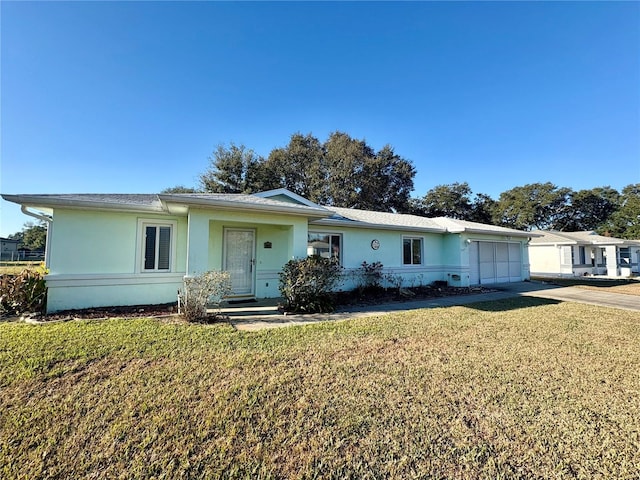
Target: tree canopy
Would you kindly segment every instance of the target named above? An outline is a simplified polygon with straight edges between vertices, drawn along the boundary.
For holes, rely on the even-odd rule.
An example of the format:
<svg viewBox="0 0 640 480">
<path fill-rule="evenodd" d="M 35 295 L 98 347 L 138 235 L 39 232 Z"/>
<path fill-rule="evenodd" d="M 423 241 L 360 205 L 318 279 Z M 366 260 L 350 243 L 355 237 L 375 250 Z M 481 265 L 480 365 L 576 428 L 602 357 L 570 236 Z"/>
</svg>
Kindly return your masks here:
<svg viewBox="0 0 640 480">
<path fill-rule="evenodd" d="M 259 165 L 263 162 L 262 158 L 255 154 L 253 150 L 247 148 L 243 145 L 236 145 L 232 142 L 228 148 L 222 144 L 218 145 L 209 159 L 210 163 L 210 168 L 200 175 L 200 182 L 203 191 L 213 193 L 253 193 L 261 190 L 259 180 Z"/>
<path fill-rule="evenodd" d="M 558 220 L 562 217 L 569 198 L 571 190 L 565 187 L 558 187 L 550 182 L 544 183 L 534 183 L 516 187 L 501 193 L 496 206 L 494 217 L 494 221 L 499 224 L 508 227 L 525 230 L 540 229 L 556 229 Z"/>
<path fill-rule="evenodd" d="M 557 186 L 550 182 L 528 184 L 514 187 L 501 193 L 497 200 L 484 193 L 474 193 L 467 182 L 438 185 L 429 190 L 421 197 L 411 198 L 416 170 L 412 162 L 398 155 L 390 144 L 376 151 L 362 139 L 356 139 L 344 132 L 334 131 L 323 142 L 311 134 L 294 133 L 286 146 L 274 148 L 265 159 L 243 145 L 218 145 L 209 158 L 209 167 L 199 176 L 200 184 L 197 189 L 180 185 L 166 189 L 162 193 L 184 193 L 201 192 L 224 193 L 251 193 L 280 188 L 284 188 L 322 205 L 390 212 L 409 213 L 431 217 L 441 216 L 526 230 L 549 229 L 564 231 L 594 230 L 601 234 L 627 238 L 640 238 L 640 184 L 627 185 L 621 193 L 609 186 L 574 191 L 570 188 Z"/>
<path fill-rule="evenodd" d="M 44 250 L 46 245 L 47 231 L 47 225 L 43 222 L 38 222 L 37 224 L 33 222 L 26 222 L 23 227 L 22 231 L 8 235 L 9 239 L 19 240 L 19 248 L 23 247 L 32 250 Z"/>
<path fill-rule="evenodd" d="M 210 166 L 200 177 L 202 191 L 216 193 L 249 193 L 278 188 L 285 188 L 319 204 L 372 210 L 405 212 L 409 210 L 409 201 L 416 171 L 412 163 L 396 154 L 390 145 L 385 145 L 378 153 L 363 140 L 354 139 L 345 133 L 336 131 L 323 143 L 310 134 L 294 133 L 285 147 L 273 149 L 266 160 L 260 157 L 242 145 L 218 146 L 210 158 Z"/>
<path fill-rule="evenodd" d="M 600 228 L 600 233 L 617 237 L 631 239 L 640 239 L 640 183 L 636 183 L 624 187 L 620 196 L 618 209 L 613 212 Z"/>
<path fill-rule="evenodd" d="M 169 194 L 190 193 L 196 193 L 200 192 L 196 189 L 191 187 L 187 187 L 183 185 L 179 185 L 172 187 L 163 189 L 160 193 L 165 194 Z"/>
</svg>

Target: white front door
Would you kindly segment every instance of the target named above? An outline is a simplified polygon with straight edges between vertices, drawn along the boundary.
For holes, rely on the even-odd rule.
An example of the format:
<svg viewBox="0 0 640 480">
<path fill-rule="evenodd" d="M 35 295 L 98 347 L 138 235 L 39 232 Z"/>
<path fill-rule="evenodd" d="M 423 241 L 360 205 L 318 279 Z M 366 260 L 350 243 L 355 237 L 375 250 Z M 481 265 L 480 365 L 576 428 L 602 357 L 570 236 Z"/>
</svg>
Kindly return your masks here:
<svg viewBox="0 0 640 480">
<path fill-rule="evenodd" d="M 251 229 L 246 229 L 226 228 L 224 231 L 224 256 L 223 269 L 229 272 L 231 278 L 232 288 L 232 294 L 238 296 L 250 296 L 254 295 L 254 283 L 255 245 L 255 231 Z"/>
</svg>

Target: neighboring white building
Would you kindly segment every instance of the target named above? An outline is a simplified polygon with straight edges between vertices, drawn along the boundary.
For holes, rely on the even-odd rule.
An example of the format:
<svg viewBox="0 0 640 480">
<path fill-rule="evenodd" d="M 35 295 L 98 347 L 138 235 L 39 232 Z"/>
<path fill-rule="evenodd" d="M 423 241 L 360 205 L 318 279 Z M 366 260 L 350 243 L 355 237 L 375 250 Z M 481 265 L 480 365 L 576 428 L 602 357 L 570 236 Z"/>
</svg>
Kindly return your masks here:
<svg viewBox="0 0 640 480">
<path fill-rule="evenodd" d="M 640 241 L 601 236 L 592 231 L 569 232 L 547 231 L 537 231 L 541 236 L 532 238 L 529 245 L 530 268 L 532 276 L 566 276 L 604 275 L 610 277 L 628 277 L 639 273 L 640 255 Z"/>
<path fill-rule="evenodd" d="M 1 237 L 0 240 L 0 260 L 9 261 L 18 260 L 19 258 L 18 246 L 19 242 L 18 240 Z"/>
</svg>

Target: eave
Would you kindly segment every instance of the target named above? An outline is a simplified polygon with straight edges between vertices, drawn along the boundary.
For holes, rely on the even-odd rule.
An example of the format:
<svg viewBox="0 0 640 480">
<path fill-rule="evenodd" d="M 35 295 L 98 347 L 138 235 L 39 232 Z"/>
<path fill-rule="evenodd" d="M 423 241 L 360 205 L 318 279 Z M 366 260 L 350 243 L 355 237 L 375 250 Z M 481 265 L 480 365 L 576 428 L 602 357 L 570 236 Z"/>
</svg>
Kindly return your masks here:
<svg viewBox="0 0 640 480">
<path fill-rule="evenodd" d="M 314 207 L 300 206 L 293 204 L 286 204 L 282 202 L 278 205 L 263 204 L 250 202 L 221 200 L 217 199 L 192 197 L 188 198 L 167 194 L 162 194 L 158 196 L 163 206 L 169 213 L 176 214 L 186 214 L 190 207 L 211 208 L 216 208 L 220 210 L 235 211 L 258 211 L 262 213 L 268 213 L 301 216 L 307 218 L 326 218 L 333 213 L 321 207 Z"/>
<path fill-rule="evenodd" d="M 50 214 L 52 213 L 54 208 L 76 209 L 83 210 L 113 211 L 130 212 L 135 213 L 139 212 L 150 213 L 167 213 L 163 208 L 160 202 L 146 205 L 142 204 L 133 205 L 133 204 L 96 201 L 90 201 L 77 199 L 63 198 L 53 195 L 49 196 L 41 195 L 20 194 L 16 195 L 10 194 L 1 194 L 2 198 L 7 201 L 21 205 L 28 208 L 32 208 Z"/>
<path fill-rule="evenodd" d="M 309 222 L 313 225 L 326 226 L 330 226 L 346 228 L 381 229 L 382 230 L 408 231 L 415 232 L 440 233 L 447 233 L 446 229 L 442 228 L 394 225 L 393 225 L 362 222 L 354 220 L 336 220 L 329 218 Z"/>
</svg>

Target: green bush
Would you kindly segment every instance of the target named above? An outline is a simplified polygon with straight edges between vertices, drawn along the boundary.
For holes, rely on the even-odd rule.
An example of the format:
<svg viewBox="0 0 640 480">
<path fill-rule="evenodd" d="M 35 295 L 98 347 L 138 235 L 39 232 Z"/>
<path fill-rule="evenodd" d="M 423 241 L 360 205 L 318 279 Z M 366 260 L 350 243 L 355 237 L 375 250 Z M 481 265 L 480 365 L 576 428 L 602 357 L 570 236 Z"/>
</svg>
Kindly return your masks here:
<svg viewBox="0 0 640 480">
<path fill-rule="evenodd" d="M 0 276 L 0 313 L 10 315 L 30 312 L 43 313 L 46 303 L 46 286 L 44 277 L 48 271 L 43 267 L 36 269 L 24 269 L 20 273 L 13 275 L 8 274 Z"/>
<path fill-rule="evenodd" d="M 328 259 L 318 256 L 311 256 L 306 258 L 289 261 L 283 268 L 279 275 L 279 289 L 286 302 L 286 307 L 288 311 L 309 313 L 330 312 L 334 310 L 334 305 L 331 293 L 341 282 L 341 267 L 334 259 Z"/>
</svg>

